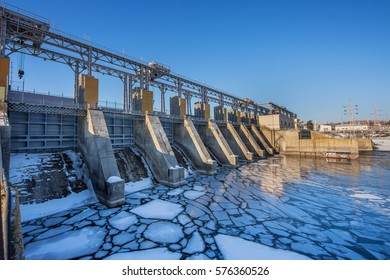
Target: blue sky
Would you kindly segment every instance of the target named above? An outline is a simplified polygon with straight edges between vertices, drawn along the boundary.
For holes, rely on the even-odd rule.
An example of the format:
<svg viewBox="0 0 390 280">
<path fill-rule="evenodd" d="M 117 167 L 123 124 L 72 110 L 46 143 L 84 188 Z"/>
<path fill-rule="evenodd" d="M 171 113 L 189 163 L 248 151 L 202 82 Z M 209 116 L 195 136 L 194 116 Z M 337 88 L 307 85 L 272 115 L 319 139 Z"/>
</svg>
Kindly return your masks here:
<svg viewBox="0 0 390 280">
<path fill-rule="evenodd" d="M 288 108 L 304 120 L 314 119 L 319 123 L 348 119 L 343 114 L 343 108 L 350 100 L 359 107 L 359 119 L 373 118 L 375 108 L 380 110 L 380 119 L 390 119 L 390 1 L 361 0 L 349 1 L 206 1 L 126 1 L 112 0 L 103 5 L 98 1 L 38 1 L 16 0 L 6 2 L 50 19 L 52 25 L 62 31 L 81 37 L 87 35 L 96 43 L 146 62 L 155 60 L 170 66 L 173 71 L 242 97 L 248 97 L 258 102 L 272 101 Z M 25 57 L 25 89 L 73 95 L 73 74 L 69 67 L 51 62 L 44 62 L 36 58 Z M 119 79 L 97 75 L 100 82 L 100 99 L 122 102 L 122 85 Z M 17 56 L 13 57 L 14 73 L 17 67 Z"/>
</svg>

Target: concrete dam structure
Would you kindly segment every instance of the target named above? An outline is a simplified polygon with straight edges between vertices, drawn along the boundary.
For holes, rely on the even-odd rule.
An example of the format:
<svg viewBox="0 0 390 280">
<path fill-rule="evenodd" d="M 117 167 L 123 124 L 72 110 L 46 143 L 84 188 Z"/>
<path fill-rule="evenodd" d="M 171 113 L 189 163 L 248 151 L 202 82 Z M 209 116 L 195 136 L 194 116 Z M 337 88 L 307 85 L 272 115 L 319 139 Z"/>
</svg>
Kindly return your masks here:
<svg viewBox="0 0 390 280">
<path fill-rule="evenodd" d="M 100 202 L 108 207 L 117 207 L 125 203 L 124 180 L 121 176 L 114 153 L 117 149 L 130 147 L 140 152 L 157 182 L 173 188 L 183 185 L 185 181 L 185 170 L 178 162 L 173 149 L 179 150 L 197 172 L 208 175 L 216 174 L 218 165 L 234 167 L 279 153 L 318 156 L 323 152 L 338 151 L 358 154 L 358 144 L 351 140 L 318 139 L 314 136 L 302 142 L 297 126 L 297 115 L 282 107 L 269 102 L 269 109 L 247 98 L 241 98 L 171 73 L 170 69 L 155 62 L 146 64 L 135 61 L 84 42 L 75 40 L 50 30 L 50 24 L 4 7 L 0 11 L 1 23 L 0 86 L 0 179 L 2 190 L 6 190 L 9 170 L 10 153 L 56 152 L 70 149 L 79 151 L 88 169 L 95 193 Z M 45 95 L 12 90 L 9 84 L 10 66 L 10 56 L 14 51 L 67 65 L 74 73 L 74 98 L 69 98 Z M 107 74 L 123 81 L 123 103 L 121 108 L 115 108 L 99 103 L 99 80 L 93 77 L 93 72 Z M 154 92 L 150 90 L 151 86 L 160 90 L 160 111 L 153 111 Z M 175 95 L 169 98 L 169 115 L 165 107 L 168 91 Z M 2 222 L 1 232 L 7 232 L 9 223 Z M 1 239 L 2 249 L 10 241 Z M 2 213 L 9 211 L 2 203 Z M 210 104 L 217 104 L 212 113 Z M 4 259 L 8 251 L 2 250 Z"/>
</svg>

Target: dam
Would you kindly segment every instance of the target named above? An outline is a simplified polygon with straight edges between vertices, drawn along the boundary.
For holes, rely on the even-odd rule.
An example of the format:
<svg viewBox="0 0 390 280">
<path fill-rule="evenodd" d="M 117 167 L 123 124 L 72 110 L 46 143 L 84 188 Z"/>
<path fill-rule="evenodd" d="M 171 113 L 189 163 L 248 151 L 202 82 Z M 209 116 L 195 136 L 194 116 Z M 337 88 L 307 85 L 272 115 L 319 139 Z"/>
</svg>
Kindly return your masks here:
<svg viewBox="0 0 390 280">
<path fill-rule="evenodd" d="M 84 178 L 76 177 L 76 165 L 85 170 L 99 204 L 94 205 L 95 209 L 85 209 L 55 217 L 56 221 L 80 215 L 87 219 L 100 213 L 96 221 L 105 216 L 99 212 L 107 210 L 107 217 L 114 218 L 112 223 L 117 231 L 122 228 L 118 223 L 123 217 L 135 223 L 139 221 L 135 214 L 145 219 L 138 230 L 132 226 L 132 231 L 144 234 L 146 227 L 168 230 L 177 228 L 177 220 L 173 223 L 147 224 L 159 214 L 153 213 L 149 219 L 143 211 L 137 212 L 142 202 L 164 209 L 167 204 L 168 213 L 163 214 L 162 220 L 182 219 L 180 224 L 189 228 L 185 234 L 189 240 L 199 240 L 200 227 L 207 224 L 210 231 L 215 231 L 212 216 L 225 228 L 218 234 L 231 235 L 230 226 L 240 226 L 240 221 L 234 218 L 237 214 L 248 218 L 246 226 L 252 226 L 251 230 L 260 230 L 255 223 L 263 221 L 256 206 L 248 207 L 250 212 L 242 213 L 231 209 L 248 201 L 234 199 L 234 186 L 229 192 L 228 199 L 219 197 L 214 211 L 206 210 L 205 206 L 212 207 L 210 196 L 205 202 L 186 205 L 187 213 L 194 221 L 183 222 L 188 216 L 178 216 L 183 210 L 176 200 L 166 199 L 177 191 L 178 196 L 181 190 L 187 199 L 197 199 L 210 192 L 222 191 L 223 179 L 217 180 L 219 170 L 223 169 L 224 174 L 234 181 L 234 170 L 264 160 L 271 161 L 281 155 L 320 157 L 326 152 L 341 152 L 359 156 L 359 144 L 356 140 L 344 139 L 330 139 L 311 132 L 298 130 L 298 116 L 284 107 L 270 102 L 265 106 L 250 99 L 233 95 L 203 84 L 171 73 L 170 68 L 155 62 L 143 63 L 106 50 L 87 42 L 77 40 L 52 31 L 49 23 L 3 6 L 1 13 L 0 102 L 1 157 L 0 162 L 2 198 L 2 258 L 13 258 L 19 250 L 10 246 L 10 239 L 15 240 L 18 232 L 15 228 L 20 227 L 20 214 L 18 208 L 18 191 L 9 184 L 11 158 L 22 154 L 47 153 L 56 154 L 57 162 L 64 162 L 66 171 L 63 180 L 72 182 L 72 193 L 86 188 Z M 57 96 L 13 90 L 9 85 L 10 55 L 16 52 L 63 64 L 74 73 L 74 97 Z M 127 197 L 126 185 L 130 181 L 126 172 L 136 157 L 143 162 L 158 188 L 147 195 L 154 198 L 160 191 L 165 193 L 157 200 L 143 200 L 134 196 L 137 203 Z M 123 84 L 123 103 L 119 106 L 111 107 L 99 101 L 99 80 L 92 75 L 95 71 L 121 80 Z M 199 175 L 205 186 L 198 185 L 186 176 L 187 169 L 180 163 L 184 159 Z M 155 111 L 153 107 L 155 93 L 160 95 L 160 111 Z M 156 244 L 165 240 L 155 236 L 151 228 L 147 234 Z M 37 176 L 31 180 L 31 185 L 36 187 L 45 180 Z M 249 196 L 245 196 L 245 186 L 235 182 L 242 187 L 239 191 L 249 201 L 254 200 Z M 57 197 L 68 196 L 67 190 L 52 195 Z M 112 216 L 120 208 L 122 213 L 132 212 L 118 217 Z M 91 228 L 85 231 L 91 234 L 97 233 L 99 228 Z M 154 248 L 139 242 L 137 248 Z M 40 240 L 30 231 L 25 229 L 24 233 Z M 126 161 L 124 156 L 116 156 L 126 152 L 130 160 Z M 47 186 L 42 188 L 44 195 L 50 192 Z M 216 245 L 214 241 L 205 246 L 211 248 Z M 151 86 L 158 88 L 160 92 L 152 92 Z M 29 222 L 28 229 L 38 225 Z M 165 108 L 169 100 L 169 114 Z M 63 151 L 77 151 L 77 155 Z M 209 253 L 211 257 L 223 257 Z M 247 234 L 244 230 L 236 234 Z M 179 248 L 187 248 L 187 243 Z"/>
</svg>

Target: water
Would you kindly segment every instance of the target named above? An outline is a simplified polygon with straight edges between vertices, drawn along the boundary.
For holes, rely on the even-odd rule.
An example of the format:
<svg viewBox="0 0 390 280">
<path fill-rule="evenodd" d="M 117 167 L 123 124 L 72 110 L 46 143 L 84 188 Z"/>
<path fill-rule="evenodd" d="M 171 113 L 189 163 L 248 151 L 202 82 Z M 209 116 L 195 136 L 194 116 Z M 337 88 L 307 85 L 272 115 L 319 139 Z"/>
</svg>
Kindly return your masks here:
<svg viewBox="0 0 390 280">
<path fill-rule="evenodd" d="M 216 176 L 205 176 L 197 174 L 188 179 L 188 184 L 174 191 L 167 187 L 158 185 L 127 196 L 125 205 L 111 211 L 98 203 L 63 212 L 23 224 L 27 258 L 45 259 L 50 258 L 96 259 L 105 258 L 134 257 L 163 259 L 172 257 L 184 259 L 221 259 L 229 257 L 229 248 L 237 249 L 227 243 L 221 251 L 216 236 L 234 236 L 246 241 L 264 245 L 290 253 L 315 259 L 390 259 L 390 152 L 373 152 L 361 155 L 358 161 L 335 162 L 319 159 L 291 157 L 274 157 L 242 166 L 237 169 L 221 168 Z M 95 233 L 92 241 L 66 252 L 51 252 L 70 238 L 82 240 L 83 234 Z M 175 210 L 171 215 L 161 215 L 163 207 Z M 252 259 L 268 257 L 259 251 L 259 255 L 250 255 Z M 111 221 L 120 221 L 121 226 L 116 225 Z M 245 246 L 241 253 L 245 257 Z M 121 216 L 131 217 L 130 221 Z"/>
</svg>

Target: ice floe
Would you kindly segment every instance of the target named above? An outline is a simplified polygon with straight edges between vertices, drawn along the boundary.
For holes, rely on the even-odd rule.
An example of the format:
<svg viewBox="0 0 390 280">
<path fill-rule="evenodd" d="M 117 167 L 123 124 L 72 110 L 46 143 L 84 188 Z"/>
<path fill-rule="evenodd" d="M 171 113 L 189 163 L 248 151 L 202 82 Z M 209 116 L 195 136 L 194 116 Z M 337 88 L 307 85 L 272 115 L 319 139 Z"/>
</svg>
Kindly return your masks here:
<svg viewBox="0 0 390 280">
<path fill-rule="evenodd" d="M 92 254 L 98 251 L 104 242 L 104 238 L 107 232 L 99 227 L 88 227 L 80 230 L 70 231 L 64 233 L 50 238 L 30 243 L 25 247 L 25 255 L 26 259 L 35 260 L 46 260 L 59 259 L 59 260 L 76 258 Z"/>
<path fill-rule="evenodd" d="M 110 225 L 115 228 L 119 230 L 124 230 L 128 229 L 131 225 L 136 224 L 138 220 L 136 216 L 133 214 L 126 212 L 123 211 L 118 214 L 117 214 L 109 220 Z"/>
<path fill-rule="evenodd" d="M 293 252 L 285 250 L 272 248 L 270 247 L 236 237 L 219 234 L 220 235 L 215 236 L 216 243 L 224 258 L 228 260 L 304 260 L 309 258 L 303 255 Z"/>
<path fill-rule="evenodd" d="M 181 205 L 158 199 L 156 199 L 148 203 L 137 207 L 131 210 L 131 212 L 140 216 L 144 218 L 161 219 L 171 220 L 174 218 L 184 210 L 182 206 Z"/>
<path fill-rule="evenodd" d="M 169 222 L 157 222 L 150 225 L 149 226 L 144 233 L 145 238 L 146 238 L 155 242 L 164 243 L 175 243 L 183 239 L 184 235 L 182 229 L 182 227 L 177 224 L 176 224 Z"/>
</svg>

